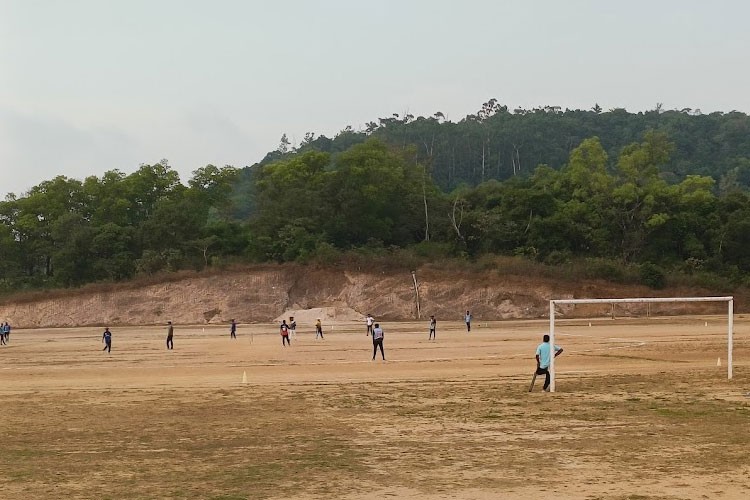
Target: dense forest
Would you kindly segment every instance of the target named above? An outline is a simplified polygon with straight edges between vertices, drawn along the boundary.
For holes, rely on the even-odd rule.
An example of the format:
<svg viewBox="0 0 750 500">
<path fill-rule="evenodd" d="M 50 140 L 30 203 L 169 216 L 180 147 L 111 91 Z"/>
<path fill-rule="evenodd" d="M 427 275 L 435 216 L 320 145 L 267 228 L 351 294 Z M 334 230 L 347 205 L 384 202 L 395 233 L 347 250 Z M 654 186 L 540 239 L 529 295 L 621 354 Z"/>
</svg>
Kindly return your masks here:
<svg viewBox="0 0 750 500">
<path fill-rule="evenodd" d="M 129 176 L 115 169 L 81 180 L 59 176 L 0 203 L 0 291 L 6 293 L 23 289 L 78 286 L 96 281 L 116 281 L 166 271 L 203 268 L 241 262 L 333 262 L 347 254 L 386 256 L 403 251 L 427 260 L 454 259 L 475 260 L 489 254 L 512 255 L 552 265 L 578 261 L 601 270 L 600 277 L 622 279 L 623 269 L 637 268 L 642 281 L 658 288 L 673 274 L 719 276 L 736 286 L 750 283 L 750 117 L 741 112 L 702 114 L 697 110 L 655 110 L 634 114 L 621 109 L 562 110 L 557 107 L 509 110 L 492 99 L 477 112 L 457 122 L 447 121 L 439 111 L 430 117 L 395 116 L 368 123 L 364 131 L 345 129 L 332 138 L 308 133 L 300 144 L 292 144 L 284 134 L 278 147 L 257 164 L 245 168 L 206 166 L 195 171 L 185 186 L 167 161 L 142 166 Z"/>
</svg>

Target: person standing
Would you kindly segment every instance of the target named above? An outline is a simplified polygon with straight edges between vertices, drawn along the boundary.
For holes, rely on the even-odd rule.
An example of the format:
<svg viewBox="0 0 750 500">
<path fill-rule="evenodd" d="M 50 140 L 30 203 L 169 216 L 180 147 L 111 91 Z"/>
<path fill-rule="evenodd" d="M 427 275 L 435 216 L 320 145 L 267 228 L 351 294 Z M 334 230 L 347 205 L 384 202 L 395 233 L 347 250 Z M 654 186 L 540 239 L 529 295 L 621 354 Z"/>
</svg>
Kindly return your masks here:
<svg viewBox="0 0 750 500">
<path fill-rule="evenodd" d="M 551 362 L 551 355 L 550 336 L 546 334 L 543 337 L 543 342 L 539 344 L 536 350 L 536 359 L 537 367 L 535 375 L 545 375 L 545 383 L 542 390 L 549 393 L 550 379 L 549 367 Z M 556 357 L 563 353 L 563 348 L 555 344 L 554 349 L 554 355 Z"/>
<path fill-rule="evenodd" d="M 236 339 L 236 335 L 237 325 L 235 319 L 231 319 L 230 334 L 230 338 L 235 339 Z"/>
<path fill-rule="evenodd" d="M 436 340 L 436 319 L 434 315 L 430 315 L 429 331 L 429 335 L 428 340 Z"/>
<path fill-rule="evenodd" d="M 167 321 L 167 332 L 166 345 L 168 350 L 174 349 L 173 348 L 173 336 L 174 330 L 173 325 L 171 321 Z"/>
<path fill-rule="evenodd" d="M 467 333 L 471 331 L 471 324 L 472 316 L 469 310 L 467 310 L 465 316 L 465 321 L 467 329 Z"/>
<path fill-rule="evenodd" d="M 280 326 L 280 332 L 282 339 L 282 346 L 291 345 L 290 339 L 289 336 L 289 327 L 286 322 L 286 320 L 282 320 L 282 322 Z"/>
<path fill-rule="evenodd" d="M 322 319 L 318 318 L 315 327 L 316 325 L 316 341 L 319 335 L 321 339 L 324 339 L 321 320 Z"/>
<path fill-rule="evenodd" d="M 295 322 L 293 315 L 289 317 L 290 322 L 289 327 L 292 338 L 296 338 L 296 325 L 297 327 L 296 320 Z"/>
<path fill-rule="evenodd" d="M 6 325 L 8 325 L 7 320 L 4 324 L 0 324 L 0 345 L 6 345 L 5 334 Z"/>
<path fill-rule="evenodd" d="M 105 351 L 111 352 L 112 339 L 112 334 L 109 329 L 107 326 L 104 331 L 102 337 L 102 342 L 105 342 L 105 347 L 101 350 L 107 350 Z"/>
<path fill-rule="evenodd" d="M 366 317 L 366 327 L 367 325 L 366 335 L 371 335 L 373 329 L 374 319 L 369 312 Z"/>
<path fill-rule="evenodd" d="M 384 349 L 383 346 L 384 334 L 383 330 L 378 323 L 375 323 L 372 333 L 373 343 L 373 355 L 372 359 L 374 362 L 376 355 L 378 347 L 380 350 L 383 361 L 385 361 Z"/>
<path fill-rule="evenodd" d="M 4 338 L 4 343 L 8 343 L 9 341 L 9 336 L 11 328 L 11 327 L 7 321 L 2 325 L 2 335 Z"/>
</svg>

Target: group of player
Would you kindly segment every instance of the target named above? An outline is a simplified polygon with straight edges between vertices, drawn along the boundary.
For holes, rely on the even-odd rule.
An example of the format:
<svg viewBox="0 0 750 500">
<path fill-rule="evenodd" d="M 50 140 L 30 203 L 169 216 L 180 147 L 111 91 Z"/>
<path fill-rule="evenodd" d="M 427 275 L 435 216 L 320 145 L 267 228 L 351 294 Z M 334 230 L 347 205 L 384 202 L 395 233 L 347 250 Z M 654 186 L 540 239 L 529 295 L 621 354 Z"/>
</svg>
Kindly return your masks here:
<svg viewBox="0 0 750 500">
<path fill-rule="evenodd" d="M 297 324 L 293 316 L 289 316 L 289 323 L 286 322 L 286 319 L 282 320 L 280 327 L 280 333 L 282 340 L 282 347 L 291 346 L 291 338 L 296 338 L 296 330 Z M 322 326 L 322 322 L 320 318 L 318 318 L 315 325 L 316 335 L 315 339 L 324 339 L 324 336 Z"/>
<path fill-rule="evenodd" d="M 554 348 L 555 358 L 564 351 L 559 345 L 550 346 L 550 336 L 545 334 L 542 342 L 537 347 L 535 355 L 537 365 L 530 391 L 532 390 L 537 375 L 545 375 L 544 391 L 549 391 L 550 381 L 549 369 L 551 356 Z M 365 317 L 366 329 L 366 335 L 372 337 L 373 349 L 372 361 L 376 359 L 377 351 L 380 350 L 382 361 L 386 360 L 384 350 L 384 330 L 369 312 Z M 291 346 L 291 337 L 296 338 L 296 332 L 297 324 L 293 316 L 289 316 L 289 324 L 286 319 L 282 320 L 279 328 L 283 347 Z M 102 336 L 102 341 L 105 345 L 103 349 L 111 353 L 112 341 L 112 334 L 107 326 Z M 436 341 L 436 328 L 437 322 L 435 316 L 431 314 L 429 322 L 429 329 L 428 340 Z M 168 320 L 166 345 L 170 351 L 174 346 L 173 342 L 174 330 L 172 322 Z M 7 321 L 0 328 L 0 343 L 4 345 L 9 339 L 10 327 Z M 318 318 L 315 325 L 316 333 L 316 339 L 324 339 L 321 319 Z M 237 339 L 237 324 L 235 319 L 231 319 L 230 328 L 230 338 Z M 467 309 L 464 319 L 468 333 L 471 332 L 471 325 L 472 315 Z"/>
</svg>

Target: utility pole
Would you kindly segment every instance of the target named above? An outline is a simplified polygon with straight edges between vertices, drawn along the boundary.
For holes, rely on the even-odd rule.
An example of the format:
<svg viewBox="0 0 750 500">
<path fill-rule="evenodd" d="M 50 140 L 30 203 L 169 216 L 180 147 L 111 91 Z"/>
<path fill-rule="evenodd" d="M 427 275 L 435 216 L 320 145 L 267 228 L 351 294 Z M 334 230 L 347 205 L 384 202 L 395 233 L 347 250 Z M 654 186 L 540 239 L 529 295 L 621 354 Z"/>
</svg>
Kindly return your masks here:
<svg viewBox="0 0 750 500">
<path fill-rule="evenodd" d="M 417 319 L 421 319 L 421 314 L 419 297 L 418 284 L 416 275 L 416 271 L 412 271 L 411 273 L 412 275 L 414 287 L 415 294 L 416 312 Z"/>
</svg>

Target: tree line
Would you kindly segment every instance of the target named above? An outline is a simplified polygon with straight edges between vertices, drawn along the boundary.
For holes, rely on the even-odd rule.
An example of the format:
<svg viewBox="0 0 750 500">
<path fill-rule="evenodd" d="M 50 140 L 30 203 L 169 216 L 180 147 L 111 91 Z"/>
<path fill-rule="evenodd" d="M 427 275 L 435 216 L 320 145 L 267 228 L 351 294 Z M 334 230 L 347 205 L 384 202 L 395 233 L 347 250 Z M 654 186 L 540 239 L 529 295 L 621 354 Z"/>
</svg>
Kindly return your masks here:
<svg viewBox="0 0 750 500">
<path fill-rule="evenodd" d="M 514 255 L 554 265 L 581 258 L 611 263 L 610 278 L 617 279 L 617 264 L 638 265 L 657 287 L 664 273 L 713 273 L 744 284 L 750 270 L 746 241 L 750 236 L 750 201 L 746 187 L 750 150 L 747 115 L 735 113 L 708 116 L 685 110 L 622 115 L 622 111 L 507 110 L 493 101 L 457 124 L 439 117 L 395 117 L 368 124 L 366 131 L 344 130 L 333 139 L 308 134 L 300 146 L 284 141 L 259 164 L 244 168 L 207 166 L 196 170 L 184 186 L 167 161 L 142 166 L 129 176 L 115 169 L 82 181 L 59 176 L 0 203 L 0 291 L 78 285 L 91 282 L 125 280 L 141 274 L 216 266 L 234 262 L 270 262 L 329 260 L 344 251 L 388 253 L 401 248 L 433 260 L 451 257 L 474 259 L 487 254 Z M 685 145 L 687 135 L 711 122 L 712 138 Z M 588 130 L 587 119 L 612 135 L 577 138 Z M 692 124 L 674 128 L 670 119 Z M 498 132 L 506 126 L 517 138 Z M 621 142 L 638 131 L 637 140 Z"/>
</svg>

